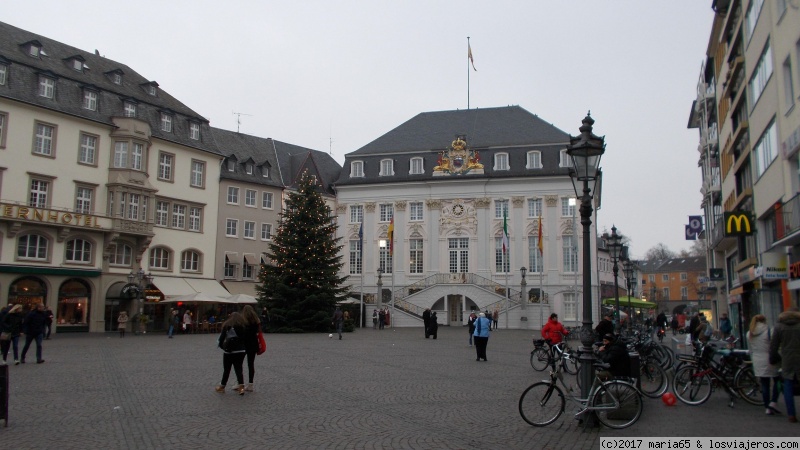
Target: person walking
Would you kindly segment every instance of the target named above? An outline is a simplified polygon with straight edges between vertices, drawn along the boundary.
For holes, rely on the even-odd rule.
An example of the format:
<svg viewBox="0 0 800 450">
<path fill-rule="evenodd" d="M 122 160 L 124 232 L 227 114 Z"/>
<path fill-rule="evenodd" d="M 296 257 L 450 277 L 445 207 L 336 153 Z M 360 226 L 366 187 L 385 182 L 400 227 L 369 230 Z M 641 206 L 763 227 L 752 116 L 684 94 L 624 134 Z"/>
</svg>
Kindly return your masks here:
<svg viewBox="0 0 800 450">
<path fill-rule="evenodd" d="M 699 314 L 700 322 L 695 329 L 695 333 L 693 337 L 694 340 L 699 341 L 704 345 L 708 343 L 713 333 L 713 328 L 707 320 L 703 314 Z"/>
<path fill-rule="evenodd" d="M 438 335 L 438 325 L 439 327 L 438 321 L 437 314 L 434 310 L 431 314 L 429 326 L 429 333 L 435 341 L 437 339 Z"/>
<path fill-rule="evenodd" d="M 777 401 L 779 396 L 778 383 L 778 367 L 769 363 L 769 350 L 773 332 L 767 324 L 766 317 L 762 314 L 756 314 L 751 320 L 747 335 L 752 363 L 752 368 L 754 375 L 760 379 L 763 403 L 767 415 L 781 414 L 777 407 Z M 772 384 L 772 394 L 770 397 L 770 384 Z"/>
<path fill-rule="evenodd" d="M 719 323 L 719 329 L 722 334 L 722 338 L 725 339 L 729 337 L 732 331 L 732 326 L 731 322 L 726 313 L 722 313 Z"/>
<path fill-rule="evenodd" d="M 44 312 L 44 304 L 38 303 L 33 310 L 29 312 L 23 321 L 22 330 L 25 335 L 25 342 L 20 359 L 20 362 L 24 364 L 27 352 L 32 342 L 36 341 L 36 351 L 37 365 L 46 362 L 42 357 L 42 341 L 46 323 L 46 316 Z"/>
<path fill-rule="evenodd" d="M 423 313 L 422 316 L 424 327 L 425 338 L 428 339 L 430 335 L 430 326 L 431 310 L 428 308 L 426 308 Z"/>
<path fill-rule="evenodd" d="M 800 312 L 795 306 L 779 315 L 770 346 L 769 363 L 774 364 L 780 364 L 783 381 L 784 395 L 789 421 L 793 423 L 797 422 L 794 398 L 794 387 L 800 375 Z"/>
<path fill-rule="evenodd" d="M 475 323 L 474 338 L 476 350 L 476 361 L 485 360 L 483 361 L 488 361 L 486 351 L 490 335 L 490 331 L 492 324 L 491 320 L 487 318 L 485 313 L 480 313 Z"/>
<path fill-rule="evenodd" d="M 175 329 L 180 323 L 179 313 L 176 309 L 172 308 L 170 314 L 169 321 L 168 338 L 172 339 Z"/>
<path fill-rule="evenodd" d="M 243 308 L 242 315 L 246 323 L 246 332 L 244 337 L 247 363 L 248 369 L 248 382 L 245 387 L 245 391 L 252 392 L 254 389 L 254 379 L 255 369 L 254 362 L 259 348 L 258 335 L 261 329 L 261 321 L 254 309 L 251 305 L 247 305 Z"/>
<path fill-rule="evenodd" d="M 188 308 L 184 313 L 183 318 L 183 325 L 184 333 L 189 334 L 192 330 L 192 317 L 191 313 Z"/>
<path fill-rule="evenodd" d="M 670 324 L 673 336 L 676 335 L 679 327 L 679 321 L 677 317 L 677 314 L 674 314 Z"/>
<path fill-rule="evenodd" d="M 338 334 L 340 340 L 342 340 L 342 335 L 344 319 L 343 314 L 339 306 L 336 306 L 333 316 L 332 320 L 332 324 L 335 328 Z"/>
<path fill-rule="evenodd" d="M 49 306 L 45 308 L 45 313 L 47 318 L 46 323 L 46 329 L 45 340 L 49 340 L 52 330 L 52 326 L 54 318 L 54 317 L 53 313 Z"/>
<path fill-rule="evenodd" d="M 0 341 L 0 348 L 2 351 L 2 358 L 4 363 L 6 363 L 9 350 L 13 345 L 13 353 L 15 366 L 19 364 L 19 353 L 18 346 L 24 318 L 23 307 L 20 303 L 15 305 L 10 305 L 0 324 L 0 330 L 4 333 L 8 333 L 8 339 Z"/>
<path fill-rule="evenodd" d="M 473 335 L 475 328 L 475 321 L 476 321 L 478 317 L 475 313 L 473 310 L 469 315 L 467 325 L 468 325 L 469 339 L 469 346 L 473 346 Z"/>
<path fill-rule="evenodd" d="M 498 328 L 499 316 L 499 309 L 495 308 L 492 314 L 492 319 L 493 329 L 497 329 Z"/>
<path fill-rule="evenodd" d="M 122 311 L 118 317 L 118 327 L 119 333 L 121 338 L 124 338 L 127 324 L 129 318 L 126 311 Z"/>
<path fill-rule="evenodd" d="M 595 329 L 596 336 L 598 340 L 603 339 L 601 338 L 607 334 L 614 334 L 614 327 L 610 313 L 605 313 L 603 318 Z"/>
<path fill-rule="evenodd" d="M 373 330 L 377 329 L 378 318 L 378 314 L 377 310 L 373 310 L 372 318 L 373 326 Z M 424 320 L 424 315 L 423 318 Z"/>
<path fill-rule="evenodd" d="M 219 393 L 224 393 L 230 374 L 231 368 L 233 368 L 237 379 L 237 384 L 234 389 L 241 395 L 244 395 L 245 389 L 243 377 L 243 362 L 246 355 L 245 338 L 247 331 L 247 323 L 242 315 L 238 312 L 233 312 L 227 320 L 222 325 L 222 330 L 218 339 L 218 347 L 224 351 L 223 358 L 223 375 L 220 384 L 216 386 L 215 391 Z"/>
<path fill-rule="evenodd" d="M 379 330 L 380 330 L 384 329 L 385 319 L 385 311 L 382 309 L 381 309 L 378 314 L 379 318 L 378 323 Z"/>
</svg>

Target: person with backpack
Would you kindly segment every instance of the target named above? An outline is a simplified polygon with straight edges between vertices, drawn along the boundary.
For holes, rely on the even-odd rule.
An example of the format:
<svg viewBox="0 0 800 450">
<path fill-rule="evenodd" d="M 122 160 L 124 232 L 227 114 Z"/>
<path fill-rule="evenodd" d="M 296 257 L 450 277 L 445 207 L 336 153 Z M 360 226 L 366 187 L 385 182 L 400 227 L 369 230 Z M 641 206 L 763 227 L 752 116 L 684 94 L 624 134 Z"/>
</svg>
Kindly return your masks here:
<svg viewBox="0 0 800 450">
<path fill-rule="evenodd" d="M 218 339 L 218 347 L 224 351 L 223 358 L 223 376 L 220 384 L 214 389 L 219 393 L 224 393 L 232 366 L 235 372 L 238 384 L 234 389 L 241 395 L 244 395 L 245 390 L 243 374 L 243 364 L 246 353 L 245 338 L 247 331 L 247 323 L 244 317 L 238 312 L 234 312 L 222 325 L 222 330 Z"/>
<path fill-rule="evenodd" d="M 695 330 L 696 334 L 696 340 L 698 340 L 704 345 L 708 343 L 713 334 L 713 328 L 707 320 L 704 315 L 700 314 L 700 322 Z"/>
</svg>

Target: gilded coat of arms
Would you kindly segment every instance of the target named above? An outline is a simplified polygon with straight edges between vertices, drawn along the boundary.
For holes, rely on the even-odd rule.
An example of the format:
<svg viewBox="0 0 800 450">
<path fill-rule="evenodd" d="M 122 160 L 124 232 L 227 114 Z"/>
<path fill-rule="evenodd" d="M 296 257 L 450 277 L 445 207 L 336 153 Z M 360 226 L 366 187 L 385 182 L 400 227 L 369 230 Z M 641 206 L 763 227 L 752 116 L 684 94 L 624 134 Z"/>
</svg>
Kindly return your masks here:
<svg viewBox="0 0 800 450">
<path fill-rule="evenodd" d="M 477 174 L 483 174 L 484 165 L 480 163 L 480 157 L 477 151 L 468 148 L 465 138 L 465 136 L 457 136 L 448 149 L 441 152 L 437 164 L 433 170 L 433 176 L 456 175 L 463 175 L 468 173 Z"/>
</svg>

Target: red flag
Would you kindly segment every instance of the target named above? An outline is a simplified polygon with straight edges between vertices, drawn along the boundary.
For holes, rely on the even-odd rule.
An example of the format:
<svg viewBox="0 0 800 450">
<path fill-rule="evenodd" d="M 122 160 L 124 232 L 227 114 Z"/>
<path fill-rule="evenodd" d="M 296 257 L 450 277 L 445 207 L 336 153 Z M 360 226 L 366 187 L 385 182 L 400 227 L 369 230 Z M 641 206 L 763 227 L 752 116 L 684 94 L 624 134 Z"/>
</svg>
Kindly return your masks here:
<svg viewBox="0 0 800 450">
<path fill-rule="evenodd" d="M 389 247 L 390 255 L 394 254 L 393 253 L 393 243 L 394 225 L 394 221 L 392 216 L 388 230 L 387 235 L 389 242 Z"/>
<path fill-rule="evenodd" d="M 542 218 L 540 215 L 539 219 L 538 230 L 538 238 L 537 245 L 540 255 L 543 255 L 543 246 L 542 225 Z"/>
</svg>

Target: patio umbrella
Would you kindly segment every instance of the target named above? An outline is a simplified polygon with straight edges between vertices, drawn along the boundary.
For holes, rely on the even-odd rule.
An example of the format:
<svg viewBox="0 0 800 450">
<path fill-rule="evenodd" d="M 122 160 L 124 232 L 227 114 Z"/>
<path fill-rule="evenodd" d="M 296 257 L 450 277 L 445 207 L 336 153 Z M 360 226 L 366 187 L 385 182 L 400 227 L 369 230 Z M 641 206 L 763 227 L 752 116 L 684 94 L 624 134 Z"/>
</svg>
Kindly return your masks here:
<svg viewBox="0 0 800 450">
<path fill-rule="evenodd" d="M 226 298 L 226 299 L 222 301 L 227 303 L 244 304 L 253 304 L 257 303 L 257 299 L 253 296 L 246 294 L 236 294 Z"/>
</svg>

